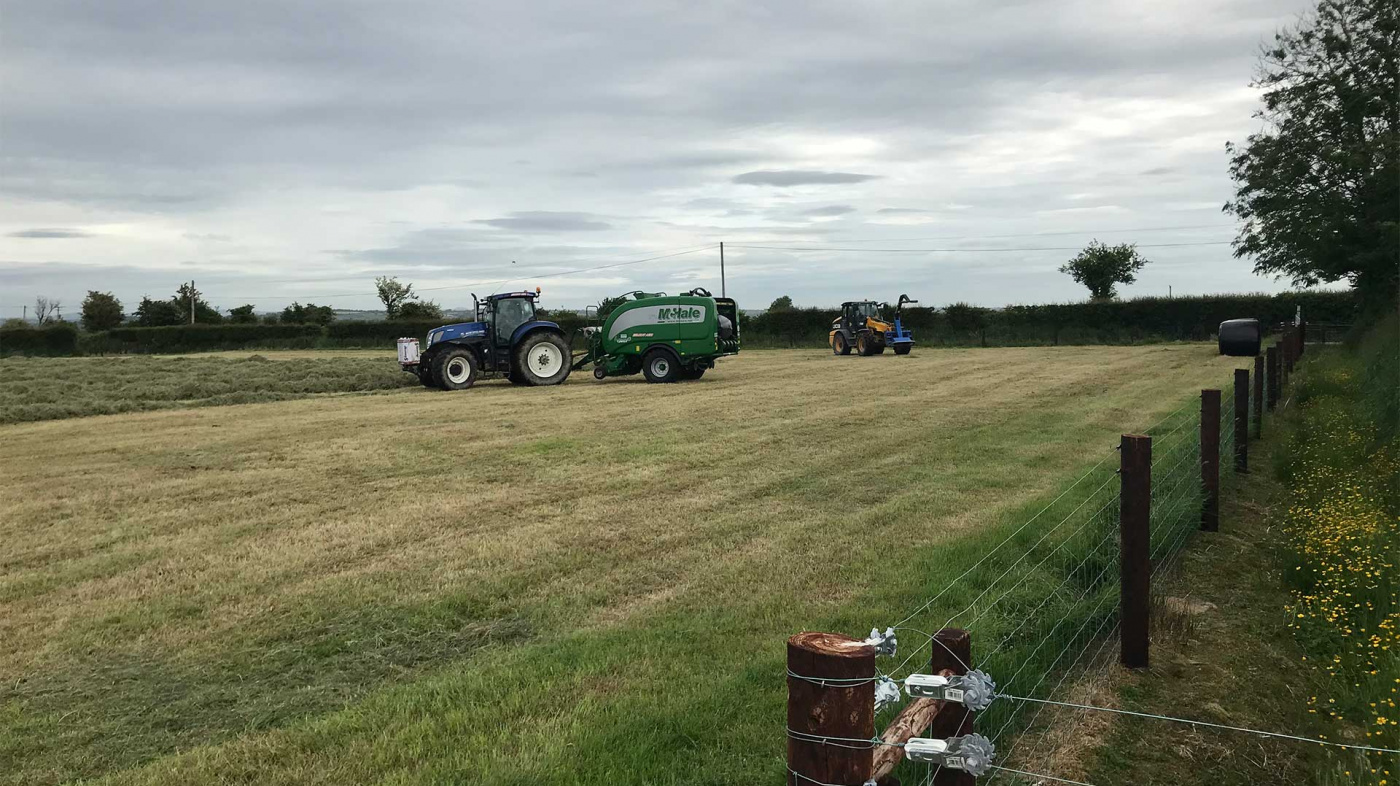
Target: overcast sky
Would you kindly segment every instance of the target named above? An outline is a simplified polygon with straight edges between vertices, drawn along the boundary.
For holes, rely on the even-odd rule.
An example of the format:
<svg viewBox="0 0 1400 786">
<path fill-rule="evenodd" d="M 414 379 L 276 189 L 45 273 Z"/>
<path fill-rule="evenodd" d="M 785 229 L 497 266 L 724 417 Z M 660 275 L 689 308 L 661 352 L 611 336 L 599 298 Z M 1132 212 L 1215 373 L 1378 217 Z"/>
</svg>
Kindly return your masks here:
<svg viewBox="0 0 1400 786">
<path fill-rule="evenodd" d="M 1138 243 L 1151 263 L 1124 295 L 1280 290 L 1229 252 L 1235 222 L 1219 210 L 1231 192 L 1224 145 L 1258 129 L 1251 79 L 1259 45 L 1308 6 L 1294 0 L 1107 2 L 559 2 L 287 0 L 3 0 L 0 61 L 0 316 L 14 316 L 38 294 L 59 298 L 72 316 L 87 289 L 111 290 L 132 310 L 143 293 L 165 298 L 191 278 L 215 305 L 278 310 L 293 300 L 373 309 L 376 274 L 412 282 L 445 307 L 469 303 L 471 291 L 542 286 L 546 305 L 577 307 L 624 290 L 720 289 L 717 249 L 586 273 L 561 273 L 726 242 L 727 292 L 751 309 L 787 293 L 800 305 L 911 294 L 926 304 L 1065 301 L 1086 293 L 1055 269 L 1089 239 Z M 948 249 L 898 253 L 850 249 Z"/>
</svg>

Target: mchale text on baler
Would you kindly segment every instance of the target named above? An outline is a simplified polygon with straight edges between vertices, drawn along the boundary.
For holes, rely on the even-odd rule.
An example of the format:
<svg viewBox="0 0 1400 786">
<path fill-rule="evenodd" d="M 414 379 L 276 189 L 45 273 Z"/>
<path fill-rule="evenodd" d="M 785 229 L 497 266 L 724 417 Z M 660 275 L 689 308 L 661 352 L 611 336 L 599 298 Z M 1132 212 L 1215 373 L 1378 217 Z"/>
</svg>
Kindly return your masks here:
<svg viewBox="0 0 1400 786">
<path fill-rule="evenodd" d="M 882 354 L 887 346 L 898 355 L 907 355 L 914 345 L 913 334 L 902 325 L 901 310 L 907 304 L 919 303 L 902 293 L 895 307 L 893 320 L 886 320 L 880 310 L 890 307 L 888 303 L 879 303 L 872 301 L 852 301 L 843 303 L 841 316 L 833 320 L 829 334 L 829 343 L 834 355 L 849 355 L 853 347 L 862 356 Z"/>
<path fill-rule="evenodd" d="M 737 306 L 732 299 L 714 297 L 701 287 L 681 295 L 668 296 L 663 293 L 630 292 L 632 300 L 623 301 L 608 314 L 602 325 L 584 328 L 588 350 L 573 363 L 576 369 L 592 363 L 596 379 L 642 373 L 650 383 L 700 379 L 719 357 L 737 354 L 741 350 Z"/>
<path fill-rule="evenodd" d="M 587 350 L 573 356 L 571 343 L 557 323 L 535 319 L 536 292 L 516 292 L 493 295 L 475 302 L 476 321 L 442 326 L 431 330 L 421 354 L 417 338 L 398 339 L 399 363 L 404 370 L 416 374 L 425 386 L 457 391 L 470 387 L 478 378 L 505 377 L 517 385 L 553 385 L 562 383 L 571 371 L 593 363 L 595 378 L 643 373 L 651 383 L 699 379 L 718 357 L 736 354 L 740 348 L 737 308 L 733 300 L 715 297 L 699 288 L 680 296 L 634 292 L 631 299 L 614 308 L 601 326 L 584 327 Z"/>
<path fill-rule="evenodd" d="M 558 385 L 567 378 L 573 366 L 569 341 L 557 323 L 535 319 L 535 303 L 540 293 L 538 287 L 535 292 L 526 291 L 495 294 L 479 301 L 474 294 L 475 321 L 441 326 L 429 332 L 426 345 L 420 353 L 417 338 L 399 338 L 398 343 L 399 363 L 404 370 L 417 375 L 424 386 L 452 390 L 468 389 L 478 378 L 505 377 L 517 385 Z"/>
</svg>

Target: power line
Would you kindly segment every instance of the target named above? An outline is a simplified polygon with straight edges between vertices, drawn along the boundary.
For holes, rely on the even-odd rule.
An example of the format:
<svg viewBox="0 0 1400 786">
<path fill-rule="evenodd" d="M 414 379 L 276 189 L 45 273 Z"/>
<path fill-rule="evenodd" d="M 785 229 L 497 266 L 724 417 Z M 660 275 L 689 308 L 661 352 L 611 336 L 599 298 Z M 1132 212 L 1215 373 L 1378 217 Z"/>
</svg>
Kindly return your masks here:
<svg viewBox="0 0 1400 786">
<path fill-rule="evenodd" d="M 1230 229 L 1235 227 L 1229 224 L 1200 224 L 1192 225 L 1148 227 L 1117 229 L 1078 230 L 1022 233 L 991 235 L 933 236 L 903 238 L 841 239 L 841 243 L 894 242 L 918 242 L 936 240 L 995 239 L 1025 237 L 1114 234 L 1136 232 L 1170 231 L 1194 229 Z M 761 243 L 769 241 L 755 240 L 741 240 L 736 243 Z M 788 242 L 831 242 L 824 240 L 790 241 Z"/>
<path fill-rule="evenodd" d="M 964 253 L 1064 251 L 1079 251 L 1083 249 L 1079 246 L 1065 247 L 973 248 L 927 248 L 905 249 L 874 248 L 822 247 L 800 247 L 756 245 L 726 244 L 732 248 L 810 252 L 822 251 L 876 253 L 926 253 L 935 252 Z M 1234 241 L 1199 241 L 1193 242 L 1151 244 L 1137 244 L 1137 248 L 1162 248 L 1230 245 Z"/>
<path fill-rule="evenodd" d="M 1369 752 L 1400 754 L 1400 749 L 1392 749 L 1319 740 L 1293 735 L 1172 717 L 1162 715 L 1048 700 L 1002 694 L 997 694 L 997 698 L 1036 703 L 1160 720 L 1195 726 L 1200 726 L 1246 733 L 1267 737 L 1284 739 Z"/>
</svg>

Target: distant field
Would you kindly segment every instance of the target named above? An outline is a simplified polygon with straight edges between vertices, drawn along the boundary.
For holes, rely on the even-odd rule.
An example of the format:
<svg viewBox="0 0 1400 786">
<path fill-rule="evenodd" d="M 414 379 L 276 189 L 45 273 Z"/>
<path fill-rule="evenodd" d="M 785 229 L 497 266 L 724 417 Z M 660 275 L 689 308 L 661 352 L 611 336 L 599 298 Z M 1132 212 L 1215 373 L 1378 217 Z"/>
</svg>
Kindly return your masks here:
<svg viewBox="0 0 1400 786">
<path fill-rule="evenodd" d="M 893 620 L 969 564 L 999 529 L 1021 518 L 1088 465 L 1110 456 L 1117 437 L 1189 402 L 1201 387 L 1226 382 L 1234 361 L 1201 344 L 1145 347 L 953 350 L 859 359 L 815 351 L 753 352 L 727 361 L 700 382 L 661 386 L 577 375 L 561 388 L 516 388 L 501 382 L 454 394 L 423 390 L 12 424 L 0 429 L 0 784 L 15 784 L 396 783 L 568 784 L 775 783 L 783 778 L 784 639 L 802 629 L 858 631 Z M 168 388 L 167 405 L 213 401 L 251 373 L 283 374 L 303 362 L 136 358 L 5 362 L 0 378 L 27 372 L 27 393 L 6 387 L 6 408 L 56 389 L 99 400 L 130 386 Z M 363 362 L 364 385 L 412 381 L 384 360 L 309 360 L 296 395 L 318 394 L 331 366 Z M 221 388 L 180 388 L 202 372 L 228 375 Z"/>
<path fill-rule="evenodd" d="M 278 401 L 325 394 L 384 390 L 418 385 L 417 380 L 399 369 L 393 354 L 380 351 L 234 352 L 195 356 L 149 356 L 74 358 L 0 358 L 0 424 L 147 410 Z"/>
</svg>

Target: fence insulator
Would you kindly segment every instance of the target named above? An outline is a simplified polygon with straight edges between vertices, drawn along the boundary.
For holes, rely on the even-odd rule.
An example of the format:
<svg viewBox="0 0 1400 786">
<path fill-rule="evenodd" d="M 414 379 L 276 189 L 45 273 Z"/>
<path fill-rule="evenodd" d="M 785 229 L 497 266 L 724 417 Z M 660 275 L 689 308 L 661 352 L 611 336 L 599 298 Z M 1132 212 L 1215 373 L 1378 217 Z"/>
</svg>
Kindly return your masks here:
<svg viewBox="0 0 1400 786">
<path fill-rule="evenodd" d="M 889 677 L 882 677 L 876 682 L 874 702 L 876 712 L 897 704 L 903 699 L 897 683 Z"/>
<path fill-rule="evenodd" d="M 883 634 L 877 627 L 872 629 L 870 636 L 863 642 L 874 647 L 877 655 L 892 656 L 896 654 L 897 644 L 897 638 L 893 627 L 887 627 Z"/>
<path fill-rule="evenodd" d="M 937 765 L 947 769 L 962 771 L 974 776 L 981 776 L 989 769 L 995 756 L 995 748 L 992 742 L 980 734 L 971 734 L 964 736 L 945 739 L 912 738 L 907 741 L 904 750 L 906 758 L 911 761 Z"/>
<path fill-rule="evenodd" d="M 974 712 L 985 710 L 991 703 L 995 693 L 995 682 L 990 676 L 979 670 L 974 670 L 964 675 L 947 676 L 927 674 L 913 674 L 906 678 L 905 684 L 906 690 L 911 697 L 928 698 L 959 704 Z"/>
</svg>

